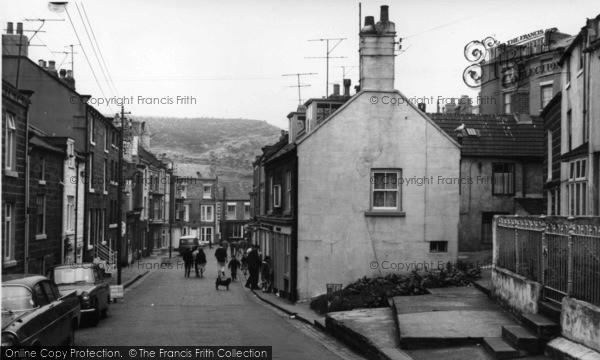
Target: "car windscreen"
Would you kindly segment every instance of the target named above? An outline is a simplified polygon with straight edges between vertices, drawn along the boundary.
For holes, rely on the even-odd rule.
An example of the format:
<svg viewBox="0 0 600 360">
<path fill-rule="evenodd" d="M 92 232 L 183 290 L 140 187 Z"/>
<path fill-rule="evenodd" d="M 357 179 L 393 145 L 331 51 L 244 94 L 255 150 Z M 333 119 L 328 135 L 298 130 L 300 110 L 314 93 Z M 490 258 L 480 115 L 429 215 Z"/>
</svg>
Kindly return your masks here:
<svg viewBox="0 0 600 360">
<path fill-rule="evenodd" d="M 94 278 L 93 269 L 89 268 L 62 268 L 58 269 L 54 269 L 53 278 L 57 285 L 65 284 L 80 283 L 78 282 L 87 283 L 94 283 Z"/>
<path fill-rule="evenodd" d="M 32 295 L 31 291 L 27 288 L 20 286 L 2 285 L 2 311 L 11 311 L 26 310 L 34 308 L 35 303 Z"/>
</svg>

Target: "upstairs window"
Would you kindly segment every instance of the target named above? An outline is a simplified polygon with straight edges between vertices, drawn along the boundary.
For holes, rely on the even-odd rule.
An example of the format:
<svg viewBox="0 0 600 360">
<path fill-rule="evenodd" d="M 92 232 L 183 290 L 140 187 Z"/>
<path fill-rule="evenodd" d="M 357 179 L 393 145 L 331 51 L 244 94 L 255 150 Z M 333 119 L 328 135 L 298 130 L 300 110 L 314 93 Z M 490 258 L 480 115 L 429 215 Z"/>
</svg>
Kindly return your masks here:
<svg viewBox="0 0 600 360">
<path fill-rule="evenodd" d="M 376 211 L 402 211 L 401 204 L 401 189 L 399 181 L 401 178 L 401 169 L 395 170 L 373 170 L 371 173 L 371 210 Z"/>
<path fill-rule="evenodd" d="M 250 219 L 250 209 L 251 207 L 250 202 L 245 202 L 244 205 L 244 218 L 245 220 Z"/>
<path fill-rule="evenodd" d="M 281 186 L 279 185 L 275 185 L 273 190 L 274 192 L 273 202 L 273 206 L 277 208 L 281 207 Z"/>
<path fill-rule="evenodd" d="M 203 199 L 211 199 L 212 197 L 212 185 L 204 185 L 203 188 Z"/>
<path fill-rule="evenodd" d="M 214 221 L 214 207 L 211 205 L 202 205 L 201 208 L 201 221 L 207 222 L 211 222 Z"/>
<path fill-rule="evenodd" d="M 503 96 L 503 106 L 504 114 L 510 114 L 511 110 L 511 94 L 509 93 L 504 93 Z"/>
<path fill-rule="evenodd" d="M 544 109 L 553 97 L 553 91 L 552 84 L 547 84 L 549 85 L 544 85 L 540 87 L 541 105 L 541 109 Z"/>
<path fill-rule="evenodd" d="M 292 187 L 291 180 L 292 182 L 291 172 L 289 171 L 287 172 L 286 173 L 286 208 L 288 211 L 291 210 L 292 202 Z"/>
<path fill-rule="evenodd" d="M 11 171 L 16 171 L 16 128 L 13 114 L 6 113 L 4 114 L 6 127 L 5 132 L 6 141 L 5 150 L 5 169 Z"/>
<path fill-rule="evenodd" d="M 236 203 L 227 203 L 227 209 L 226 216 L 226 220 L 235 220 L 236 218 Z"/>
<path fill-rule="evenodd" d="M 514 195 L 515 169 L 515 163 L 492 163 L 493 170 L 492 178 L 493 182 L 493 195 Z"/>
</svg>

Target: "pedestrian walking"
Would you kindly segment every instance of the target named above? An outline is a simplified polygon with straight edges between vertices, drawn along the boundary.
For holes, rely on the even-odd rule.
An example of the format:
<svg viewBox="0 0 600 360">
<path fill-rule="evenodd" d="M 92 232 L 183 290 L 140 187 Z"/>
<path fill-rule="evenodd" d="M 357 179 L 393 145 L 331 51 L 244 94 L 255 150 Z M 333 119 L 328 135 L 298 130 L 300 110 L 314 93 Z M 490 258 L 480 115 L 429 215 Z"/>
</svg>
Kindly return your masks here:
<svg viewBox="0 0 600 360">
<path fill-rule="evenodd" d="M 237 254 L 241 256 L 245 253 L 248 245 L 246 241 L 244 240 L 239 240 L 237 244 Z"/>
<path fill-rule="evenodd" d="M 273 271 L 271 263 L 271 260 L 269 256 L 265 256 L 261 266 L 261 278 L 262 284 L 261 282 L 263 292 L 271 292 L 272 288 L 272 283 Z"/>
<path fill-rule="evenodd" d="M 253 245 L 251 250 L 248 254 L 247 261 L 248 259 L 248 270 L 250 274 L 245 286 L 252 289 L 256 290 L 260 289 L 258 286 L 259 275 L 259 271 L 261 263 L 258 250 L 259 249 L 258 245 Z"/>
<path fill-rule="evenodd" d="M 241 258 L 241 269 L 244 275 L 247 275 L 248 265 L 247 256 L 249 255 L 245 252 L 244 252 Z"/>
<path fill-rule="evenodd" d="M 230 249 L 230 257 L 233 258 L 237 256 L 237 246 L 238 242 L 234 241 L 231 241 L 229 245 Z"/>
<path fill-rule="evenodd" d="M 204 268 L 205 268 L 207 262 L 203 247 L 199 247 L 194 257 L 195 265 L 196 277 L 203 277 Z"/>
<path fill-rule="evenodd" d="M 237 277 L 237 270 L 240 266 L 240 263 L 237 257 L 232 257 L 228 265 L 229 270 L 230 268 L 232 281 L 236 281 Z"/>
<path fill-rule="evenodd" d="M 217 259 L 218 267 L 218 277 L 221 278 L 221 276 L 225 277 L 225 268 L 227 260 L 227 254 L 225 242 L 223 242 L 219 248 L 215 251 L 215 258 Z"/>
<path fill-rule="evenodd" d="M 190 277 L 191 268 L 193 264 L 193 260 L 192 251 L 189 247 L 183 251 L 182 256 L 184 263 L 184 277 Z"/>
</svg>

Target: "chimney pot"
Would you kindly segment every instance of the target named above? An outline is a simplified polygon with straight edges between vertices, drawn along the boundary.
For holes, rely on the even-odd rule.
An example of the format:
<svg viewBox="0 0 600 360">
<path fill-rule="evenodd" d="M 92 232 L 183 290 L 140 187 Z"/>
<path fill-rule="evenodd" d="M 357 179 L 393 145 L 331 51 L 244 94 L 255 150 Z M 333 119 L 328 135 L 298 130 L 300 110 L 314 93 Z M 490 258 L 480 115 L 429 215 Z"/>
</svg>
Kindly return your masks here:
<svg viewBox="0 0 600 360">
<path fill-rule="evenodd" d="M 343 80 L 344 90 L 344 96 L 350 96 L 350 92 L 351 80 L 349 79 L 345 79 Z"/>
<path fill-rule="evenodd" d="M 20 22 L 17 23 L 17 28 L 16 33 L 19 35 L 23 35 L 23 24 Z"/>
<path fill-rule="evenodd" d="M 340 94 L 340 85 L 338 84 L 334 84 L 333 87 L 334 92 L 333 93 L 334 96 L 339 96 Z"/>
<path fill-rule="evenodd" d="M 48 66 L 48 70 L 53 71 L 51 70 L 55 70 L 55 61 L 51 60 L 47 63 L 49 64 Z"/>
<path fill-rule="evenodd" d="M 70 78 L 74 77 L 72 75 L 72 70 L 67 70 L 67 74 L 65 75 L 69 78 Z"/>
<path fill-rule="evenodd" d="M 383 22 L 388 22 L 389 20 L 389 7 L 386 5 L 382 5 L 380 9 L 381 9 L 380 16 L 380 21 Z"/>
<path fill-rule="evenodd" d="M 371 26 L 374 25 L 374 17 L 372 16 L 366 16 L 365 19 L 365 24 L 363 25 L 367 26 Z"/>
<path fill-rule="evenodd" d="M 13 24 L 12 22 L 8 22 L 7 25 L 7 34 L 13 34 Z"/>
<path fill-rule="evenodd" d="M 38 65 L 41 67 L 45 67 L 45 61 L 41 59 L 38 60 Z"/>
<path fill-rule="evenodd" d="M 66 69 L 60 69 L 59 74 L 60 74 L 60 78 L 63 79 L 66 77 L 66 73 L 67 73 Z"/>
</svg>

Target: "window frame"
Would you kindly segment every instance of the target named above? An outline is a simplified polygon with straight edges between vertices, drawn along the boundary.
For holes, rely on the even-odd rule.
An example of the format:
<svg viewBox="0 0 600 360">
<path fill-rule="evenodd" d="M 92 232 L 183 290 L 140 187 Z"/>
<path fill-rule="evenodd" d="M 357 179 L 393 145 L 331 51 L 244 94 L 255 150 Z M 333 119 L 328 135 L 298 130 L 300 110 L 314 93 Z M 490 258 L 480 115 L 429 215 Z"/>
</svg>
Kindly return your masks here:
<svg viewBox="0 0 600 360">
<path fill-rule="evenodd" d="M 228 220 L 236 220 L 237 216 L 237 207 L 235 202 L 228 202 L 226 203 L 225 214 L 225 219 Z M 233 212 L 230 211 L 230 207 L 233 207 Z"/>
<path fill-rule="evenodd" d="M 249 202 L 244 202 L 244 219 L 246 220 L 250 219 L 250 215 L 251 203 Z"/>
<path fill-rule="evenodd" d="M 213 205 L 201 205 L 201 221 L 206 222 L 214 222 L 214 218 L 215 214 Z M 210 209 L 210 217 L 208 216 L 209 211 L 207 210 Z"/>
<path fill-rule="evenodd" d="M 3 217 L 3 233 L 2 248 L 3 246 L 2 254 L 3 260 L 6 261 L 14 260 L 15 229 L 15 220 L 14 216 L 15 204 L 10 202 L 5 202 L 3 208 L 4 208 Z"/>
<path fill-rule="evenodd" d="M 291 179 L 292 179 L 291 175 L 291 171 L 287 171 L 286 174 L 286 210 L 291 211 L 292 207 L 292 188 Z"/>
<path fill-rule="evenodd" d="M 516 180 L 516 164 L 513 162 L 492 162 L 492 196 L 515 196 Z M 497 185 L 495 174 L 509 174 L 510 179 L 512 183 L 509 191 L 497 192 Z M 496 166 L 500 165 L 509 166 L 513 169 L 508 169 L 508 172 L 504 171 L 502 172 L 496 171 Z M 504 189 L 507 185 L 502 185 Z"/>
<path fill-rule="evenodd" d="M 273 199 L 273 207 L 276 208 L 280 208 L 281 206 L 281 185 L 277 184 L 278 185 L 274 185 L 273 190 L 274 194 Z"/>
<path fill-rule="evenodd" d="M 46 198 L 45 194 L 38 194 L 36 198 L 36 235 L 46 235 Z M 41 198 L 41 204 L 39 203 Z M 41 222 L 39 221 L 41 217 Z"/>
<path fill-rule="evenodd" d="M 440 240 L 438 241 L 431 241 L 429 242 L 430 250 L 429 248 L 429 253 L 435 254 L 440 253 L 448 253 L 448 241 L 444 240 Z M 440 249 L 440 245 L 443 245 L 441 251 Z"/>
<path fill-rule="evenodd" d="M 506 114 L 510 114 L 511 109 L 512 99 L 511 97 L 512 93 L 508 92 L 504 93 L 503 94 L 503 113 Z"/>
<path fill-rule="evenodd" d="M 203 184 L 203 188 L 202 199 L 212 199 L 212 184 L 207 185 Z M 206 188 L 208 188 L 208 192 L 207 192 Z M 206 194 L 208 193 L 208 195 Z"/>
<path fill-rule="evenodd" d="M 543 110 L 552 99 L 554 93 L 553 88 L 553 84 L 551 83 L 549 84 L 540 84 L 540 109 Z M 544 97 L 544 90 L 548 90 L 549 88 L 550 92 L 550 96 L 545 102 Z"/>
<path fill-rule="evenodd" d="M 70 232 L 74 231 L 75 209 L 75 196 L 69 195 L 67 197 L 67 213 L 66 230 Z"/>
<path fill-rule="evenodd" d="M 397 169 L 391 168 L 380 168 L 378 169 L 371 169 L 370 176 L 370 204 L 369 208 L 371 212 L 381 213 L 392 212 L 403 212 L 402 201 L 402 185 L 401 181 L 402 177 L 402 169 L 398 168 Z M 375 192 L 390 192 L 395 190 L 396 194 L 396 207 L 382 206 L 375 206 Z M 376 189 L 375 187 L 377 180 L 377 174 L 383 174 L 383 179 L 388 178 L 388 174 L 395 174 L 396 178 L 396 189 Z M 383 183 L 384 185 L 393 184 L 388 181 L 388 183 Z"/>
<path fill-rule="evenodd" d="M 6 127 L 5 128 L 5 166 L 5 170 L 12 171 L 16 171 L 16 128 L 15 115 L 6 111 L 4 114 Z"/>
<path fill-rule="evenodd" d="M 213 234 L 214 236 L 213 228 L 211 227 L 201 227 L 201 240 L 204 241 L 209 241 L 211 244 L 213 241 Z M 207 240 L 207 237 L 209 237 L 211 238 Z"/>
<path fill-rule="evenodd" d="M 568 170 L 567 191 L 567 203 L 568 215 L 575 216 L 587 215 L 589 205 L 587 196 L 589 191 L 588 180 L 587 176 L 589 169 L 587 165 L 587 158 L 578 158 L 569 162 Z"/>
</svg>

